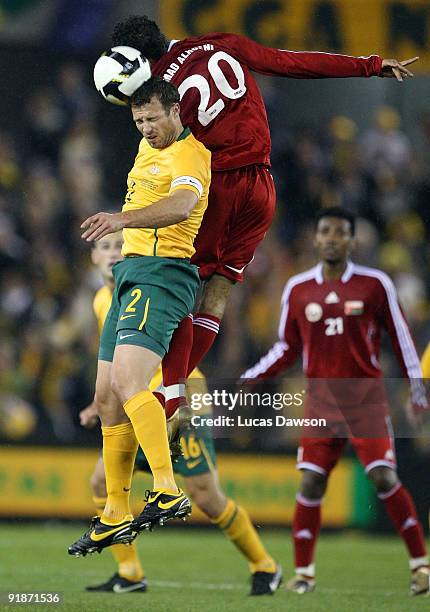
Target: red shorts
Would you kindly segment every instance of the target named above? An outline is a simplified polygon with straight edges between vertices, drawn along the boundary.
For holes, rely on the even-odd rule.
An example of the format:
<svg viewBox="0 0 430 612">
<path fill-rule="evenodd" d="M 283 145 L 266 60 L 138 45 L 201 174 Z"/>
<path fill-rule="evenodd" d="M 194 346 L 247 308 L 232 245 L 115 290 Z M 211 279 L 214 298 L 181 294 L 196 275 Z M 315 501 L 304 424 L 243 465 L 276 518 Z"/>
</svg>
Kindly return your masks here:
<svg viewBox="0 0 430 612">
<path fill-rule="evenodd" d="M 229 171 L 213 172 L 209 194 L 208 207 L 203 218 L 202 224 L 194 244 L 196 251 L 191 262 L 199 267 L 201 279 L 208 279 L 215 273 L 234 281 L 242 281 L 244 269 L 252 261 L 256 248 L 263 239 L 271 223 L 274 214 L 276 197 L 273 179 L 267 167 L 260 165 L 253 165 Z"/>
<path fill-rule="evenodd" d="M 301 438 L 297 456 L 297 469 L 308 469 L 323 474 L 329 474 L 339 460 L 349 439 L 366 473 L 378 466 L 384 466 L 396 469 L 395 450 L 391 426 L 391 421 L 389 415 L 381 414 L 376 417 L 375 422 L 380 421 L 377 426 L 378 432 L 385 428 L 385 436 L 375 438 L 362 438 L 356 437 L 342 438 L 338 437 L 316 438 Z"/>
<path fill-rule="evenodd" d="M 304 409 L 304 417 L 316 423 L 323 419 L 324 424 L 304 426 L 302 432 L 302 438 L 343 438 L 347 439 L 360 438 L 385 438 L 390 431 L 386 426 L 389 419 L 389 408 L 383 380 L 378 378 L 372 379 L 313 379 L 309 380 Z"/>
</svg>

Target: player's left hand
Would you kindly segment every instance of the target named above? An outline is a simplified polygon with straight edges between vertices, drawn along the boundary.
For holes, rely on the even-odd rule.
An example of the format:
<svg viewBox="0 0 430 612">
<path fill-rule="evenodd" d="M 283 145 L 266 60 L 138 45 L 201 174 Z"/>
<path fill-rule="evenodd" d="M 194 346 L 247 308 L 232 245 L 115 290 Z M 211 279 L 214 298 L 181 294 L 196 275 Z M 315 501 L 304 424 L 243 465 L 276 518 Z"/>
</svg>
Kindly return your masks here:
<svg viewBox="0 0 430 612">
<path fill-rule="evenodd" d="M 96 406 L 93 401 L 91 404 L 81 411 L 80 410 L 79 417 L 81 426 L 90 429 L 96 426 L 99 421 L 99 418 Z"/>
<path fill-rule="evenodd" d="M 403 61 L 399 61 L 395 59 L 384 59 L 382 62 L 382 68 L 380 76 L 388 78 L 396 78 L 399 82 L 403 82 L 404 79 L 410 77 L 408 78 L 415 76 L 405 67 L 410 64 L 415 62 L 420 58 L 417 56 Z"/>
<path fill-rule="evenodd" d="M 87 218 L 81 225 L 80 227 L 85 230 L 80 237 L 88 242 L 99 240 L 109 234 L 122 230 L 125 226 L 125 222 L 122 213 L 109 213 L 101 212 Z"/>
</svg>

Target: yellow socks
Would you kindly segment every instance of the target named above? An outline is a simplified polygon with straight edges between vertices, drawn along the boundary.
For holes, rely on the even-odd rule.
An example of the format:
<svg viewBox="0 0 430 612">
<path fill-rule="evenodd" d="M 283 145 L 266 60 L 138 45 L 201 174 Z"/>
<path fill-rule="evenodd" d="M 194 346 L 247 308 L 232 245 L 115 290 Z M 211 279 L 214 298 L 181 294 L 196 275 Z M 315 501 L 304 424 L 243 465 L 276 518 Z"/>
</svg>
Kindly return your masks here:
<svg viewBox="0 0 430 612">
<path fill-rule="evenodd" d="M 110 549 L 115 560 L 118 565 L 118 572 L 120 576 L 129 580 L 137 582 L 144 577 L 144 572 L 139 559 L 136 545 L 134 543 L 130 545 L 116 544 L 110 547 Z"/>
<path fill-rule="evenodd" d="M 122 577 L 135 582 L 140 581 L 144 576 L 144 572 L 139 559 L 136 546 L 133 542 L 131 545 L 116 544 L 110 547 L 109 548 L 118 566 L 118 574 Z M 102 513 L 106 503 L 106 498 L 93 496 L 93 501 L 97 510 L 99 517 Z"/>
<path fill-rule="evenodd" d="M 102 427 L 103 439 L 103 457 L 105 472 L 108 498 L 105 507 L 100 519 L 107 524 L 117 524 L 123 521 L 126 516 L 131 514 L 129 504 L 129 498 L 134 464 L 138 443 L 131 422 L 119 425 Z"/>
<path fill-rule="evenodd" d="M 266 550 L 263 545 L 253 525 L 247 512 L 241 507 L 235 504 L 234 500 L 228 499 L 226 507 L 220 515 L 215 519 L 212 522 L 218 526 L 248 560 L 251 572 L 254 573 L 258 571 L 269 572 L 276 572 L 276 563 Z"/>
<path fill-rule="evenodd" d="M 167 434 L 165 414 L 161 405 L 150 390 L 140 392 L 128 400 L 124 405 L 124 409 L 134 427 L 135 434 L 150 466 L 154 479 L 154 489 L 162 489 L 172 493 L 177 493 L 178 489 L 174 479 Z"/>
</svg>

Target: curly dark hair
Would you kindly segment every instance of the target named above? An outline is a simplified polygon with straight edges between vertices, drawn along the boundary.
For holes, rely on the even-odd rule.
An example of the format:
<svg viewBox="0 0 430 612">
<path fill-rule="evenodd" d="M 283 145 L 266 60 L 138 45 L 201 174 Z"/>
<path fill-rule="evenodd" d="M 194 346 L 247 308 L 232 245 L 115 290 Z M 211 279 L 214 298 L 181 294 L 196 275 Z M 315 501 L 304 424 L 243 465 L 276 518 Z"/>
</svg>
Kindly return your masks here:
<svg viewBox="0 0 430 612">
<path fill-rule="evenodd" d="M 168 40 L 160 30 L 157 24 L 146 16 L 131 15 L 126 20 L 115 25 L 112 37 L 113 46 L 118 46 L 123 45 L 132 47 L 140 51 L 142 55 L 151 60 L 157 60 L 168 51 Z"/>
<path fill-rule="evenodd" d="M 317 228 L 318 224 L 321 219 L 326 217 L 343 219 L 349 222 L 351 232 L 351 236 L 355 236 L 356 222 L 355 216 L 349 211 L 344 208 L 336 206 L 325 208 L 320 210 L 317 214 L 315 218 L 315 228 Z"/>
<path fill-rule="evenodd" d="M 158 98 L 167 115 L 174 103 L 179 103 L 180 99 L 179 93 L 177 89 L 173 84 L 168 82 L 157 76 L 153 76 L 140 87 L 136 91 L 132 96 L 130 102 L 132 106 L 141 106 L 149 103 L 154 96 Z"/>
</svg>

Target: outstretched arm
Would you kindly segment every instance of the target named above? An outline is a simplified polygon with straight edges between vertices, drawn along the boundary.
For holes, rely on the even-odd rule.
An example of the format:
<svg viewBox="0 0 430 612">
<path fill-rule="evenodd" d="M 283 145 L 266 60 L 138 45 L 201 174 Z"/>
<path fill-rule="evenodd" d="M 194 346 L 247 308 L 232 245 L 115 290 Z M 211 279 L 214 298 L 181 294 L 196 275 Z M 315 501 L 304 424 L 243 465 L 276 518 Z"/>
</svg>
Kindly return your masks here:
<svg viewBox="0 0 430 612">
<path fill-rule="evenodd" d="M 418 56 L 402 61 L 395 59 L 383 59 L 377 54 L 358 57 L 342 54 L 319 52 L 281 50 L 263 46 L 243 36 L 232 34 L 222 34 L 219 41 L 226 45 L 226 49 L 252 70 L 269 75 L 286 76 L 294 78 L 322 78 L 367 77 L 376 76 L 397 78 L 400 82 L 405 78 L 413 76 L 407 67 L 418 59 Z"/>
</svg>

